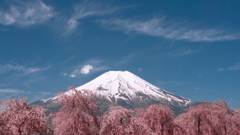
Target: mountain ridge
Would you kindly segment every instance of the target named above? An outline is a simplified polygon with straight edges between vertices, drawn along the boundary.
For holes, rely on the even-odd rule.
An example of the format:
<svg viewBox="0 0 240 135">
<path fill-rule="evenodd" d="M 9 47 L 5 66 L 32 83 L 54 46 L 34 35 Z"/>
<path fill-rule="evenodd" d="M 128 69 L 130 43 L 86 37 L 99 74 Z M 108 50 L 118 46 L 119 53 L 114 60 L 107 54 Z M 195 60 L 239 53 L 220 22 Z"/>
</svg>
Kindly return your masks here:
<svg viewBox="0 0 240 135">
<path fill-rule="evenodd" d="M 120 105 L 127 108 L 133 108 L 146 107 L 152 104 L 162 104 L 167 105 L 171 108 L 181 110 L 195 103 L 196 101 L 177 95 L 155 86 L 141 78 L 135 75 L 128 71 L 108 71 L 89 82 L 82 85 L 76 88 L 76 90 L 88 90 L 96 93 L 103 105 L 104 104 L 108 104 L 107 107 L 111 105 Z M 59 97 L 57 96 L 51 98 L 38 101 L 38 104 L 45 106 L 51 104 Z M 72 90 L 65 92 L 65 94 L 72 94 Z"/>
</svg>

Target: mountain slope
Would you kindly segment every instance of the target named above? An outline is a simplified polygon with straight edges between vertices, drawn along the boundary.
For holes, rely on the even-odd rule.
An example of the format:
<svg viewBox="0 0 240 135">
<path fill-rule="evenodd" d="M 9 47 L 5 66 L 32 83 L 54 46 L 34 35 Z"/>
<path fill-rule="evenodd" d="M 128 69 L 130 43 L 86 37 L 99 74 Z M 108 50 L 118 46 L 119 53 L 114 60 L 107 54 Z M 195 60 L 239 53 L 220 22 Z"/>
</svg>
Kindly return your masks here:
<svg viewBox="0 0 240 135">
<path fill-rule="evenodd" d="M 183 109 L 188 107 L 188 106 L 197 103 L 189 99 L 169 92 L 155 86 L 135 75 L 127 71 L 110 71 L 103 74 L 91 81 L 83 85 L 75 88 L 78 90 L 88 90 L 92 91 L 97 94 L 101 102 L 100 106 L 104 106 L 106 110 L 106 108 L 111 105 L 120 105 L 127 108 L 131 108 L 146 107 L 152 104 L 164 104 L 170 106 L 174 110 L 178 110 L 178 112 Z M 52 98 L 39 101 L 38 100 L 38 104 L 42 104 L 44 106 L 52 104 L 54 100 L 58 98 L 57 96 Z M 64 93 L 66 94 L 72 94 L 72 90 Z"/>
</svg>

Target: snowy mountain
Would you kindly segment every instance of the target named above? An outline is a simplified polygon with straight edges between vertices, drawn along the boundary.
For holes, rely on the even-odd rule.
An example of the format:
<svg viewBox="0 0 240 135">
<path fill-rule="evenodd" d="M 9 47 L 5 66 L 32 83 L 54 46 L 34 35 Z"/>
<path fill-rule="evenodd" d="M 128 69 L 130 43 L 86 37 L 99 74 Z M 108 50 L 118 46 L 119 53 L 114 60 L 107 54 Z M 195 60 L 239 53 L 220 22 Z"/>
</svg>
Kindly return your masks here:
<svg viewBox="0 0 240 135">
<path fill-rule="evenodd" d="M 76 90 L 88 90 L 92 91 L 97 94 L 99 98 L 103 103 L 107 104 L 116 105 L 120 105 L 129 108 L 145 107 L 152 104 L 164 104 L 169 106 L 174 109 L 178 108 L 185 108 L 190 105 L 194 103 L 194 101 L 184 97 L 174 94 L 162 89 L 155 86 L 135 75 L 127 71 L 110 71 L 103 74 L 91 81 L 87 83 L 76 88 Z M 47 105 L 59 97 L 58 96 L 51 98 L 38 101 L 38 104 Z M 64 94 L 70 94 L 73 92 L 70 90 Z"/>
</svg>

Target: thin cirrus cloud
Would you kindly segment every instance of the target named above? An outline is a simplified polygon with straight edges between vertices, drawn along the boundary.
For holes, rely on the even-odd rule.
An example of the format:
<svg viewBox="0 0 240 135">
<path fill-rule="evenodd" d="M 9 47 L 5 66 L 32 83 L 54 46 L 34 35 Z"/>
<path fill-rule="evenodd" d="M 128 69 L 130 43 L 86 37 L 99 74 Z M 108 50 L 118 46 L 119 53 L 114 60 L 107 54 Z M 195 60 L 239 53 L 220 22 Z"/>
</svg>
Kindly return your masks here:
<svg viewBox="0 0 240 135">
<path fill-rule="evenodd" d="M 64 31 L 65 31 L 63 35 L 69 35 L 73 33 L 75 31 L 81 20 L 89 17 L 93 17 L 110 15 L 117 11 L 120 8 L 116 8 L 101 4 L 92 3 L 88 3 L 86 2 L 84 3 L 79 4 L 74 8 L 74 12 L 71 16 L 66 22 L 67 22 L 65 28 L 64 26 Z"/>
<path fill-rule="evenodd" d="M 152 19 L 145 21 L 138 20 L 134 19 L 119 19 L 101 20 L 100 23 L 104 26 L 113 30 L 123 31 L 126 33 L 136 32 L 135 33 L 148 35 L 156 37 L 164 37 L 168 39 L 181 40 L 185 40 L 194 42 L 201 41 L 218 41 L 231 40 L 235 40 L 240 38 L 240 34 L 233 34 L 229 31 L 224 29 L 218 28 L 192 28 L 187 25 L 189 24 L 177 23 L 172 23 L 163 18 L 152 18 Z"/>
<path fill-rule="evenodd" d="M 184 85 L 185 84 L 186 85 L 190 83 L 182 82 L 167 82 L 157 81 L 157 83 L 155 84 L 160 85 L 172 84 L 177 85 Z"/>
<path fill-rule="evenodd" d="M 54 13 L 52 7 L 48 6 L 45 4 L 40 0 L 35 0 L 37 1 L 15 1 L 15 3 L 11 4 L 9 9 L 5 11 L 0 11 L 0 24 L 5 25 L 17 25 L 22 27 L 35 25 L 40 24 L 45 22 L 54 16 Z"/>
<path fill-rule="evenodd" d="M 200 49 L 185 49 L 187 48 L 180 50 L 178 56 L 182 56 L 194 54 L 198 52 L 199 52 Z"/>
<path fill-rule="evenodd" d="M 238 64 L 225 68 L 219 68 L 218 71 L 230 71 L 228 70 L 233 71 L 240 70 L 240 63 L 236 63 Z"/>
<path fill-rule="evenodd" d="M 53 93 L 42 91 L 39 92 L 38 91 L 36 95 L 35 93 L 33 97 L 32 95 L 32 101 L 35 101 L 40 99 L 44 99 L 45 97 L 45 99 L 50 97 L 47 97 Z"/>
<path fill-rule="evenodd" d="M 44 95 L 49 95 L 53 93 L 42 91 L 37 93 Z"/>
<path fill-rule="evenodd" d="M 5 65 L 0 65 L 0 73 L 5 73 L 11 71 L 18 71 L 28 74 L 36 72 L 42 69 L 40 68 L 32 67 L 28 67 L 21 65 L 15 64 L 17 65 L 7 64 Z"/>
<path fill-rule="evenodd" d="M 119 61 L 115 63 L 116 66 L 124 64 L 131 61 L 132 59 L 135 55 L 135 53 L 132 54 Z"/>
<path fill-rule="evenodd" d="M 190 55 L 193 55 L 199 52 L 200 52 L 201 49 L 200 48 L 196 49 L 190 48 L 183 48 L 185 47 L 173 50 L 167 50 L 163 52 L 159 53 L 158 57 L 161 58 L 171 58 L 182 57 Z"/>
<path fill-rule="evenodd" d="M 27 92 L 16 89 L 0 89 L 0 93 L 31 93 L 29 91 Z"/>
<path fill-rule="evenodd" d="M 188 85 L 192 83 L 189 82 L 183 82 L 179 81 L 175 82 L 167 81 L 163 81 L 157 80 L 155 84 L 160 86 L 161 88 L 161 86 L 170 85 Z"/>
</svg>

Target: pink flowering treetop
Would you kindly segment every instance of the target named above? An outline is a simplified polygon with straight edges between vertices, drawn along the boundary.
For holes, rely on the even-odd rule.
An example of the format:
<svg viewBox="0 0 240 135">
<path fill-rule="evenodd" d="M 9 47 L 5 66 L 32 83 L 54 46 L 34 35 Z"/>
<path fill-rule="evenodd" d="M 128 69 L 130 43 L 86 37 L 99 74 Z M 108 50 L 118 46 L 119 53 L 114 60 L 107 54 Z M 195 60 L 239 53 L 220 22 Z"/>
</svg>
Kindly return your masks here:
<svg viewBox="0 0 240 135">
<path fill-rule="evenodd" d="M 143 125 L 145 125 L 155 133 L 155 134 L 160 135 L 165 135 L 172 134 L 174 126 L 173 125 L 173 121 L 175 117 L 173 111 L 166 106 L 158 104 L 155 104 L 148 107 L 148 108 L 144 110 L 140 110 L 138 113 L 139 117 L 140 116 L 138 121 Z"/>
<path fill-rule="evenodd" d="M 0 112 L 0 131 L 1 135 L 36 135 L 40 133 L 45 133 L 50 131 L 50 129 L 47 125 L 46 123 L 48 119 L 44 113 L 46 110 L 41 107 L 37 107 L 35 106 L 33 107 L 28 104 L 28 100 L 26 98 L 22 98 L 16 99 L 14 98 L 10 100 L 6 100 L 5 102 L 1 101 L 1 105 L 6 105 L 6 109 Z"/>
<path fill-rule="evenodd" d="M 175 119 L 175 123 L 180 127 L 181 127 L 185 130 L 187 134 L 200 135 L 236 135 L 240 134 L 240 117 L 239 113 L 234 111 L 230 109 L 226 102 L 222 101 L 217 102 L 213 103 L 206 102 L 196 107 L 191 107 L 188 111 L 187 113 L 182 114 L 177 118 Z"/>
<path fill-rule="evenodd" d="M 141 124 L 135 116 L 134 118 L 134 111 L 124 108 L 120 106 L 114 106 L 110 107 L 107 113 L 106 112 L 102 118 L 101 125 L 100 135 L 141 135 L 152 134 L 151 130 L 147 129 L 147 126 Z"/>
<path fill-rule="evenodd" d="M 58 94 L 58 98 L 57 103 L 59 103 L 63 105 L 63 106 L 60 111 L 61 112 L 56 113 L 55 117 L 53 119 L 53 124 L 55 127 L 54 135 L 91 135 L 98 134 L 100 126 L 99 121 L 97 116 L 100 116 L 101 114 L 97 105 L 96 99 L 96 95 L 93 93 L 89 91 L 83 90 L 79 91 L 72 87 L 72 89 L 68 90 L 69 94 L 62 93 Z"/>
</svg>

